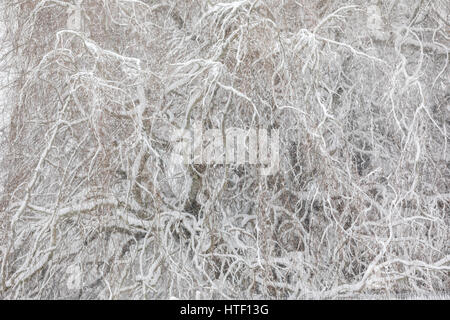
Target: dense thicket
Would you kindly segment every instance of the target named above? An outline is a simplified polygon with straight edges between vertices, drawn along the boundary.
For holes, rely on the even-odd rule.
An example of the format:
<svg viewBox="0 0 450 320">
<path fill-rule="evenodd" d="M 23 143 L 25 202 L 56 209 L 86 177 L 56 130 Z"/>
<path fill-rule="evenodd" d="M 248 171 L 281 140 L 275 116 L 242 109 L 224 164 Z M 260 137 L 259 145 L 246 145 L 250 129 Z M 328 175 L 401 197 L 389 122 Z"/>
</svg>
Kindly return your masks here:
<svg viewBox="0 0 450 320">
<path fill-rule="evenodd" d="M 450 173 L 448 143 L 450 126 L 448 57 L 449 53 L 449 8 L 446 0 L 427 1 L 299 0 L 186 1 L 182 0 L 80 0 L 1 1 L 3 29 L 0 69 L 4 78 L 1 136 L 0 211 L 0 298 L 134 298 L 138 299 L 185 298 L 334 298 L 369 293 L 435 293 L 449 290 Z M 279 130 L 280 169 L 268 176 L 261 175 L 259 165 L 175 164 L 170 159 L 174 150 L 173 131 L 190 131 L 194 122 L 223 133 L 229 128 Z"/>
</svg>

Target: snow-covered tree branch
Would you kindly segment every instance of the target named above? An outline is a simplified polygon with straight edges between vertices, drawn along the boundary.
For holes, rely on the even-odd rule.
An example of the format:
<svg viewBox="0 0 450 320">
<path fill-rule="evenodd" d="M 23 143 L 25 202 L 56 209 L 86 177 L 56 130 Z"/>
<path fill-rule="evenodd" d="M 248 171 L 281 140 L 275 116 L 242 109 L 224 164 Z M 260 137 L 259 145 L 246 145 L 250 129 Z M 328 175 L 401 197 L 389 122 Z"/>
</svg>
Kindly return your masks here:
<svg viewBox="0 0 450 320">
<path fill-rule="evenodd" d="M 450 193 L 449 138 L 450 122 L 448 5 L 445 1 L 279 0 L 201 1 L 169 0 L 64 0 L 26 0 L 18 2 L 1 1 L 0 101 L 0 299 L 26 298 L 135 299 L 199 298 L 210 299 L 282 299 L 354 297 L 363 294 L 433 294 L 450 292 Z M 182 142 L 190 145 L 183 161 L 174 161 Z M 236 154 L 226 152 L 237 145 Z"/>
</svg>

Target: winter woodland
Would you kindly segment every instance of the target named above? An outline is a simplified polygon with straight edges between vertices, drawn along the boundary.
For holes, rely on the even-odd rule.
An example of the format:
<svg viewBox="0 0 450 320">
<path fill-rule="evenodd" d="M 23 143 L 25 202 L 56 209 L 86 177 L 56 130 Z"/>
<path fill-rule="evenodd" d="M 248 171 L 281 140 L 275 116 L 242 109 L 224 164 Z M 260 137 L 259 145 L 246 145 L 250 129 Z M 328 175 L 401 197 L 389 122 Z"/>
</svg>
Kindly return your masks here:
<svg viewBox="0 0 450 320">
<path fill-rule="evenodd" d="M 0 299 L 336 299 L 375 295 L 438 295 L 450 292 L 450 175 L 449 2 L 445 0 L 239 0 L 27 0 L 17 1 L 1 0 L 0 13 Z M 217 161 L 191 157 L 199 150 L 216 152 L 240 143 L 234 156 L 244 161 Z M 173 161 L 185 136 L 184 146 L 197 139 L 186 161 Z M 267 172 L 270 162 L 259 161 L 266 150 L 276 165 Z"/>
</svg>

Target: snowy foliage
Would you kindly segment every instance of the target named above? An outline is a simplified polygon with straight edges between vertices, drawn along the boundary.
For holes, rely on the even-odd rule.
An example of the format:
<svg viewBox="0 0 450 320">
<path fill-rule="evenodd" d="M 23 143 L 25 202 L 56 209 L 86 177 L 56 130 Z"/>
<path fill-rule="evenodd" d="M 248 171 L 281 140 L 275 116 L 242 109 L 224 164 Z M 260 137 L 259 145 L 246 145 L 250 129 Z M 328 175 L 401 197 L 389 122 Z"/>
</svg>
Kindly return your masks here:
<svg viewBox="0 0 450 320">
<path fill-rule="evenodd" d="M 243 299 L 343 298 L 374 294 L 438 294 L 450 291 L 450 155 L 448 143 L 450 126 L 448 3 L 443 0 L 427 1 L 363 0 L 240 0 L 159 0 L 26 0 L 18 2 L 2 0 L 0 9 L 2 26 L 0 69 L 2 102 L 0 129 L 0 298 L 60 299 L 65 298 L 96 299 Z M 208 130 L 271 128 L 279 130 L 280 169 L 272 175 L 262 176 L 258 165 L 191 164 L 175 165 L 170 161 L 174 147 L 173 132 L 191 131 L 194 121 Z"/>
</svg>

